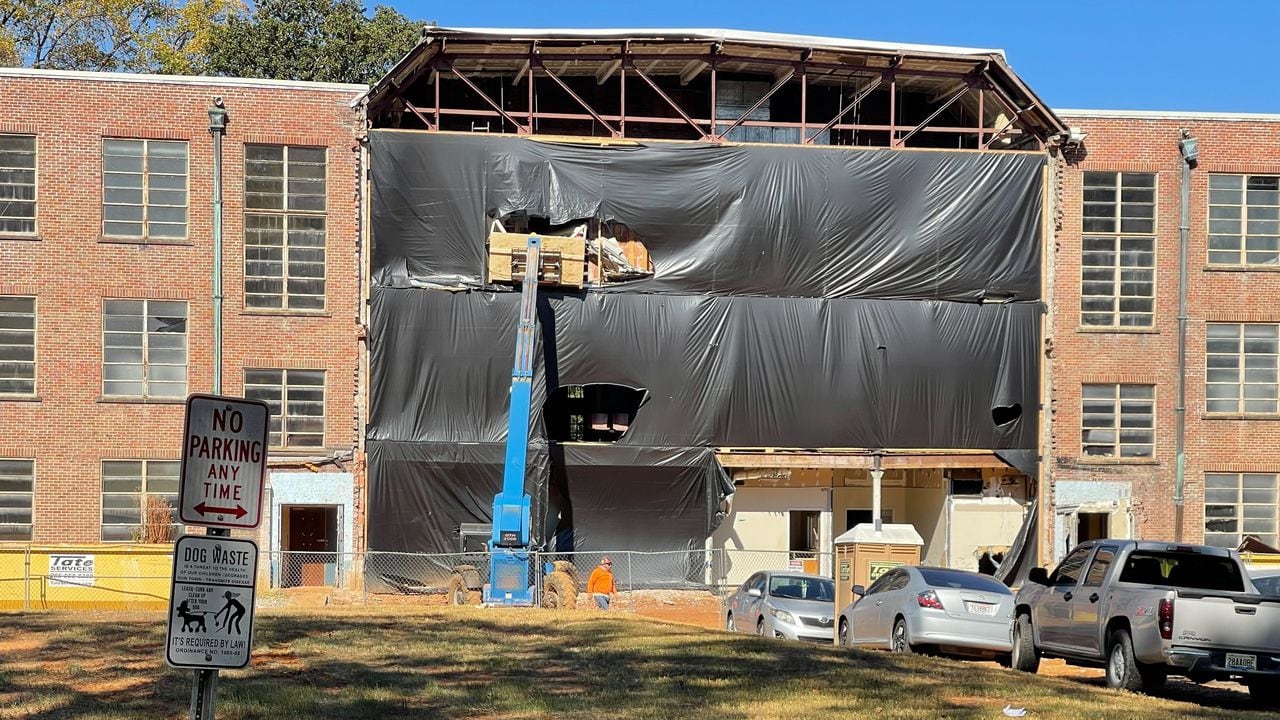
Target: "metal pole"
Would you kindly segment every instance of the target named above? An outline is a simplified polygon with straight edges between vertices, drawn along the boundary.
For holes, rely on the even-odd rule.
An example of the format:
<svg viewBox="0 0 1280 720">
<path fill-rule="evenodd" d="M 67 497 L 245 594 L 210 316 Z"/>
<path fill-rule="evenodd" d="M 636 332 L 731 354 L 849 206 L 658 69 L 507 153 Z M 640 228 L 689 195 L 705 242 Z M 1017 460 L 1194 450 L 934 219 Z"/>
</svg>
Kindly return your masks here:
<svg viewBox="0 0 1280 720">
<path fill-rule="evenodd" d="M 209 111 L 209 131 L 212 137 L 214 161 L 213 194 L 213 311 L 214 353 L 213 394 L 222 394 L 222 321 L 223 299 L 222 276 L 222 212 L 223 208 L 221 178 L 222 173 L 221 140 L 225 134 L 228 115 L 222 97 L 215 97 Z M 190 720 L 213 720 L 215 716 L 218 670 L 195 670 L 190 709 Z M 207 535 L 222 537 L 229 536 L 229 529 L 208 528 Z"/>
<path fill-rule="evenodd" d="M 870 472 L 872 483 L 872 497 L 874 530 L 878 533 L 882 531 L 882 480 L 884 472 L 882 468 L 882 455 L 880 451 L 873 453 L 873 468 Z"/>
<path fill-rule="evenodd" d="M 24 571 L 24 587 L 23 608 L 25 612 L 31 609 L 30 603 L 31 597 L 31 545 L 29 544 L 25 548 Z"/>
<path fill-rule="evenodd" d="M 1176 430 L 1175 449 L 1176 458 L 1174 503 L 1175 507 L 1175 542 L 1182 542 L 1183 535 L 1185 468 L 1185 425 L 1186 405 L 1185 388 L 1187 321 L 1189 215 L 1191 170 L 1198 158 L 1196 142 L 1185 129 L 1180 131 L 1179 150 L 1182 157 L 1181 174 L 1179 276 L 1177 403 L 1175 409 Z"/>
<path fill-rule="evenodd" d="M 213 394 L 221 394 L 222 378 L 222 319 L 223 299 L 222 276 L 222 213 L 223 209 L 222 190 L 222 138 L 225 134 L 228 115 L 222 97 L 218 96 L 213 99 L 213 107 L 208 109 L 209 123 L 209 131 L 212 137 L 214 170 L 213 179 L 213 216 L 212 220 L 213 260 L 213 333 L 214 337 L 213 360 Z"/>
</svg>

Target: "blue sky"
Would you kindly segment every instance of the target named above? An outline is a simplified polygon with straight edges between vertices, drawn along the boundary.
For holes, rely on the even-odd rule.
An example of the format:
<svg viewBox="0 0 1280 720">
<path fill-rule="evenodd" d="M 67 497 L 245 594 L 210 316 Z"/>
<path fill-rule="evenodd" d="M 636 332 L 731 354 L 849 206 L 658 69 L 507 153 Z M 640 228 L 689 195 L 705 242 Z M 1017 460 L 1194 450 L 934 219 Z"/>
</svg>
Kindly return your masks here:
<svg viewBox="0 0 1280 720">
<path fill-rule="evenodd" d="M 383 0 L 413 19 L 434 20 L 444 27 L 673 27 L 728 28 L 902 42 L 1002 48 L 1014 69 L 1054 108 L 1173 110 L 1280 113 L 1280 0 L 1062 0 L 1055 2 L 900 0 L 828 2 L 653 0 L 600 0 L 589 2 L 487 0 L 474 4 L 419 0 Z"/>
</svg>

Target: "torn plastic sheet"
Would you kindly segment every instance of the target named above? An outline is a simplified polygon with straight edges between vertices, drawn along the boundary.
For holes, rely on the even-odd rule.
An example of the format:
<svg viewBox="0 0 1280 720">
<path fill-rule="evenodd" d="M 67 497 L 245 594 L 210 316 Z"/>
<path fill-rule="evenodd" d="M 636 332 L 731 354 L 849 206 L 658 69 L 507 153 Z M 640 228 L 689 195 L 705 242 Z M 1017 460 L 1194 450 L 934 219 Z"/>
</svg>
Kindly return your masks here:
<svg viewBox="0 0 1280 720">
<path fill-rule="evenodd" d="M 545 440 L 542 409 L 549 388 L 606 382 L 649 390 L 649 397 L 617 444 L 638 447 L 940 448 L 1023 451 L 1033 455 L 1038 433 L 1039 303 L 982 304 L 915 301 L 590 294 L 584 296 L 547 294 L 540 295 L 530 436 Z M 511 293 L 446 293 L 374 287 L 371 318 L 371 408 L 368 436 L 371 440 L 498 443 L 506 440 L 509 380 L 519 296 Z M 1018 405 L 1023 408 L 1017 419 L 997 426 L 991 408 Z"/>
<path fill-rule="evenodd" d="M 565 552 L 603 550 L 681 551 L 699 547 L 719 523 L 718 506 L 733 486 L 709 448 L 629 448 L 606 445 L 552 446 L 537 444 L 531 447 L 526 486 L 533 499 L 533 546 Z M 368 541 L 370 550 L 438 553 L 459 551 L 457 529 L 460 523 L 490 523 L 493 497 L 502 485 L 503 443 L 462 444 L 371 441 L 367 444 L 369 461 L 369 515 Z M 684 562 L 674 554 L 666 562 Z"/>
<path fill-rule="evenodd" d="M 785 297 L 980 300 L 986 296 L 1036 301 L 1040 296 L 1041 194 L 1044 154 L 665 144 L 650 146 L 582 146 L 504 137 L 373 130 L 369 133 L 372 172 L 372 269 L 375 283 L 388 287 L 482 285 L 490 219 L 520 213 L 546 218 L 554 225 L 589 217 L 626 224 L 649 248 L 655 275 L 597 289 L 607 292 L 781 296 Z"/>
<path fill-rule="evenodd" d="M 1015 537 L 1013 544 L 1002 559 L 994 575 L 995 579 L 1010 587 L 1020 587 L 1025 583 L 1031 568 L 1038 564 L 1037 530 L 1038 523 L 1037 500 L 1033 500 L 1027 504 L 1023 522 Z"/>
</svg>

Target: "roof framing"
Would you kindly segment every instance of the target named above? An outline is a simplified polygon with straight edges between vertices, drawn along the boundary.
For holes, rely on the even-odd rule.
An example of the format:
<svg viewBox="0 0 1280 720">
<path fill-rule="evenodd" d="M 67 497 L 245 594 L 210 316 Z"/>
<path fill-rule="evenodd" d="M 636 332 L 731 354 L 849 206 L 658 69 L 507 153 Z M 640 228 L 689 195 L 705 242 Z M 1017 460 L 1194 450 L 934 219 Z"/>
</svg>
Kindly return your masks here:
<svg viewBox="0 0 1280 720">
<path fill-rule="evenodd" d="M 612 138 L 640 138 L 657 124 L 690 125 L 700 141 L 725 142 L 730 131 L 738 127 L 797 127 L 802 144 L 812 144 L 830 130 L 878 133 L 888 147 L 905 147 L 921 133 L 950 133 L 975 138 L 977 148 L 1041 148 L 1067 132 L 1066 124 L 1017 77 L 998 50 L 920 46 L 746 32 L 693 30 L 493 30 L 426 28 L 418 45 L 366 94 L 369 122 L 378 127 L 389 114 L 410 112 L 430 130 L 441 130 L 442 119 L 464 117 L 497 119 L 502 132 L 533 134 L 539 120 L 578 120 Z M 672 97 L 673 90 L 700 78 L 709 79 L 711 107 L 716 107 L 717 80 L 726 73 L 756 75 L 772 83 L 767 93 L 738 118 L 711 118 L 708 107 L 694 108 Z M 780 122 L 751 117 L 763 103 L 789 83 L 799 87 L 798 121 Z M 619 97 L 609 111 L 599 108 L 573 90 L 573 82 L 584 83 L 588 77 L 597 86 L 618 79 Z M 888 93 L 888 121 L 869 123 L 847 121 L 847 115 L 875 91 Z M 676 115 L 627 114 L 628 81 L 633 89 L 646 87 Z M 486 93 L 476 81 L 496 77 L 527 86 L 528 97 L 522 106 Z M 808 117 L 810 90 L 840 88 L 840 109 L 824 117 Z M 456 107 L 441 99 L 441 78 L 462 82 L 485 107 Z M 573 99 L 575 112 L 539 112 L 534 93 L 555 87 Z M 901 123 L 903 92 L 930 100 L 923 119 Z M 933 126 L 953 104 L 970 120 L 961 125 Z M 434 84 L 433 93 L 422 93 L 424 84 Z"/>
</svg>

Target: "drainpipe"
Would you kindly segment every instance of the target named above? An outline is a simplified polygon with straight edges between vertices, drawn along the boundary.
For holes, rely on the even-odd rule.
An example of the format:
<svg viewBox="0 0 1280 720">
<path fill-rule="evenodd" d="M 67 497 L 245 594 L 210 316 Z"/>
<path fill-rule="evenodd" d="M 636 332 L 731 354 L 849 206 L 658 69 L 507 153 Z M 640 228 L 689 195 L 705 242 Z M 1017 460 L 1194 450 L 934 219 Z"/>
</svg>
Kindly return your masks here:
<svg viewBox="0 0 1280 720">
<path fill-rule="evenodd" d="M 213 99 L 213 107 L 208 109 L 209 129 L 213 143 L 213 216 L 212 220 L 213 250 L 213 332 L 214 339 L 213 356 L 213 394 L 217 395 L 222 393 L 222 327 L 223 311 L 222 262 L 222 218 L 223 210 L 222 187 L 222 139 L 225 134 L 228 116 L 222 97 L 216 95 Z"/>
<path fill-rule="evenodd" d="M 1183 538 L 1185 468 L 1185 429 L 1186 399 L 1185 395 L 1188 275 L 1188 250 L 1190 190 L 1191 171 L 1198 159 L 1197 140 L 1191 137 L 1186 129 L 1181 129 L 1178 147 L 1182 159 L 1181 170 L 1179 277 L 1177 403 L 1175 408 L 1176 428 L 1175 454 L 1176 458 L 1174 503 L 1175 507 L 1175 542 L 1181 542 Z"/>
</svg>

